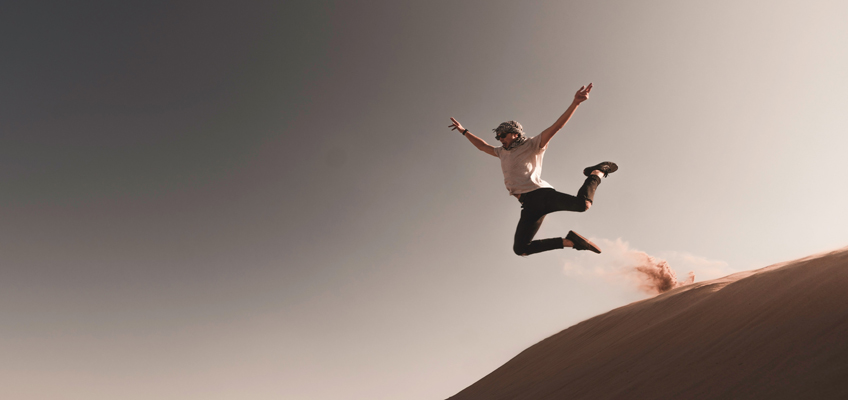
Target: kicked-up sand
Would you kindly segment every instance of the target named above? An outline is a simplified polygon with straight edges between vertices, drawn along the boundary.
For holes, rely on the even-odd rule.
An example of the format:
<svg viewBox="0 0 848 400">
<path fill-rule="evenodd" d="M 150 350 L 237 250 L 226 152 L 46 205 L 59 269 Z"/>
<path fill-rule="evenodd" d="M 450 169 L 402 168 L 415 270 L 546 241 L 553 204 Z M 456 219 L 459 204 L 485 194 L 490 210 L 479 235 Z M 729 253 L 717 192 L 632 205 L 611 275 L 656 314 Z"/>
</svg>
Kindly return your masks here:
<svg viewBox="0 0 848 400">
<path fill-rule="evenodd" d="M 719 279 L 683 286 L 657 296 L 619 308 L 577 324 L 530 347 L 499 368 L 454 396 L 449 400 L 546 399 L 848 399 L 848 247 L 834 252 L 735 274 Z"/>
</svg>

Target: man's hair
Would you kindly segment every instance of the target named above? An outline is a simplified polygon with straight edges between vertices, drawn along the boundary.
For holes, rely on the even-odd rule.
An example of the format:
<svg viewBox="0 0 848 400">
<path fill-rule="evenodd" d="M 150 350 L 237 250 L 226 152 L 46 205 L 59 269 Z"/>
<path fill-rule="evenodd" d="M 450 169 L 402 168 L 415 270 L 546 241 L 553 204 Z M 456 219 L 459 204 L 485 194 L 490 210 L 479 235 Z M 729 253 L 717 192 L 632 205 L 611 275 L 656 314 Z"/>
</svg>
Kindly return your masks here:
<svg viewBox="0 0 848 400">
<path fill-rule="evenodd" d="M 493 129 L 493 131 L 496 135 L 496 139 L 499 139 L 509 133 L 515 133 L 520 136 L 524 136 L 523 126 L 516 121 L 512 120 L 501 123 L 497 128 Z"/>
</svg>

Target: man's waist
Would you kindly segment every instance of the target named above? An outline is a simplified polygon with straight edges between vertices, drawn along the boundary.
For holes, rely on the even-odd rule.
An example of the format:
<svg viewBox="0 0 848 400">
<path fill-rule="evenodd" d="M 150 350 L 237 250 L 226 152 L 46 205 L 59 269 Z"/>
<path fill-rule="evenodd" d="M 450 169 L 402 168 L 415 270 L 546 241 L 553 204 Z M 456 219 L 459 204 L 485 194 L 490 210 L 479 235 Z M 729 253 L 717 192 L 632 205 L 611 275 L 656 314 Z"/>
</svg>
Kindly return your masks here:
<svg viewBox="0 0 848 400">
<path fill-rule="evenodd" d="M 511 185 L 507 184 L 507 189 L 510 195 L 514 196 L 517 198 L 522 194 L 528 193 L 539 189 L 550 188 L 554 187 L 548 183 L 544 181 L 538 182 L 539 183 L 530 181 L 519 185 Z"/>
<path fill-rule="evenodd" d="M 534 193 L 541 191 L 551 190 L 555 190 L 554 189 L 553 187 L 542 187 L 534 190 L 523 193 L 517 194 L 513 194 L 513 196 L 517 198 L 520 203 L 523 204 L 527 199 L 530 196 Z"/>
</svg>

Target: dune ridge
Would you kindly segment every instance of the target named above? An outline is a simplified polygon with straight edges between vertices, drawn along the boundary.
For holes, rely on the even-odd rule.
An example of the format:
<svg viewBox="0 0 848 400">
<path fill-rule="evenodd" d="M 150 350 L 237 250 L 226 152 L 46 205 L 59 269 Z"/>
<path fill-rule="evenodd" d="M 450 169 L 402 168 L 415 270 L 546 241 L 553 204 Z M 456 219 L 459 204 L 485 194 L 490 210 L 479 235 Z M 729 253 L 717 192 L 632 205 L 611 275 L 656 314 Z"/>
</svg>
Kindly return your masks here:
<svg viewBox="0 0 848 400">
<path fill-rule="evenodd" d="M 449 399 L 454 400 L 489 399 L 821 399 L 848 399 L 848 251 L 847 247 L 840 250 L 679 287 L 660 295 L 624 306 L 574 325 L 530 347 L 491 373 Z"/>
</svg>

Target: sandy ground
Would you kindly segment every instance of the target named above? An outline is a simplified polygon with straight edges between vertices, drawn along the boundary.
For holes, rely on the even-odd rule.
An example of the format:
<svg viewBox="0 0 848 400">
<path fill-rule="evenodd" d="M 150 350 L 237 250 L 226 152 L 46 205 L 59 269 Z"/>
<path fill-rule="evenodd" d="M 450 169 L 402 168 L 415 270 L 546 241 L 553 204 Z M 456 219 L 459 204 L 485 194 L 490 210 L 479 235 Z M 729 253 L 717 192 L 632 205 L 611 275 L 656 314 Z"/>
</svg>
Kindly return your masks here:
<svg viewBox="0 0 848 400">
<path fill-rule="evenodd" d="M 720 279 L 687 285 L 649 299 L 625 306 L 577 324 L 530 347 L 502 366 L 450 399 L 455 400 L 486 399 L 848 399 L 848 247 L 837 251 L 731 275 Z"/>
</svg>

